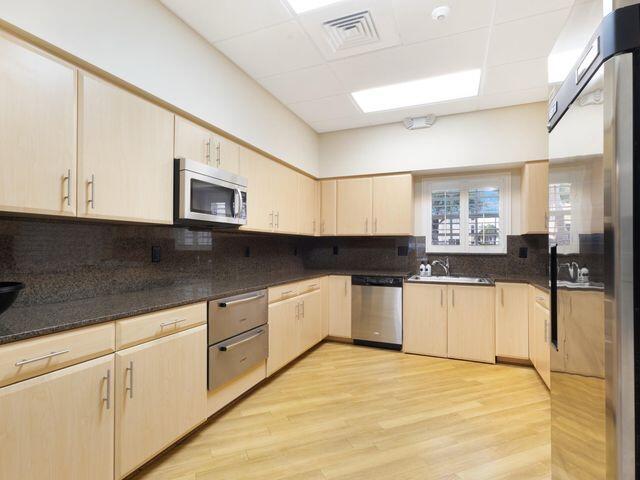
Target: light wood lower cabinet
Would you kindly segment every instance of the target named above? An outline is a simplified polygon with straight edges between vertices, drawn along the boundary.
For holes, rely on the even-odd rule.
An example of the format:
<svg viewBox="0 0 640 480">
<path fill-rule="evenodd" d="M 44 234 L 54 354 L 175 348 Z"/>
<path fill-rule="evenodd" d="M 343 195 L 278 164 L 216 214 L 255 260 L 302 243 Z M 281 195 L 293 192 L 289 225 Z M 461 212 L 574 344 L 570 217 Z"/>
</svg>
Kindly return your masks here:
<svg viewBox="0 0 640 480">
<path fill-rule="evenodd" d="M 447 357 L 448 353 L 447 339 L 448 335 L 447 329 L 448 317 L 448 300 L 447 285 L 425 285 L 405 283 L 403 289 L 403 352 L 443 357 Z"/>
<path fill-rule="evenodd" d="M 508 283 L 496 283 L 495 291 L 496 295 L 495 321 L 496 325 L 496 356 L 505 357 L 521 359 L 529 359 L 529 288 L 528 284 Z"/>
<path fill-rule="evenodd" d="M 351 338 L 352 334 L 351 329 L 351 276 L 329 276 L 329 277 L 329 336 L 347 338 Z"/>
<path fill-rule="evenodd" d="M 548 387 L 550 386 L 550 317 L 549 310 L 536 301 L 533 306 L 533 325 L 532 329 L 533 339 L 533 344 L 532 361 L 536 369 L 543 380 Z"/>
<path fill-rule="evenodd" d="M 315 345 L 323 339 L 322 330 L 322 297 L 320 289 L 315 291 L 305 294 L 298 297 L 299 307 L 299 320 L 300 324 L 299 331 L 299 341 L 298 350 L 302 353 Z"/>
<path fill-rule="evenodd" d="M 115 455 L 116 477 L 120 479 L 141 465 L 203 421 L 206 417 L 207 407 L 207 394 L 206 349 L 207 343 L 206 326 L 202 325 L 179 333 L 120 351 L 116 353 L 115 392 L 116 420 Z"/>
<path fill-rule="evenodd" d="M 46 480 L 81 479 L 113 480 L 114 390 L 114 356 L 111 354 L 0 389 L 0 479 L 31 479 Z"/>
<path fill-rule="evenodd" d="M 326 338 L 329 334 L 329 323 L 330 307 L 329 284 L 329 277 L 325 276 L 320 279 L 320 288 L 322 300 L 322 314 L 321 325 L 322 339 Z"/>
<path fill-rule="evenodd" d="M 73 216 L 76 211 L 76 69 L 4 33 L 0 34 L 0 210 L 4 211 Z"/>
<path fill-rule="evenodd" d="M 296 340 L 298 336 L 298 326 L 297 317 L 298 301 L 295 297 L 268 305 L 268 311 L 269 337 L 269 355 L 267 361 L 267 376 L 271 375 L 290 362 L 296 357 Z"/>
<path fill-rule="evenodd" d="M 79 77 L 78 116 L 78 216 L 91 218 L 173 224 L 173 114 L 109 83 L 81 72 Z"/>
<path fill-rule="evenodd" d="M 494 288 L 485 287 L 448 285 L 449 300 L 448 315 L 448 357 L 453 358 L 472 360 L 490 363 L 495 363 L 495 295 Z"/>
</svg>

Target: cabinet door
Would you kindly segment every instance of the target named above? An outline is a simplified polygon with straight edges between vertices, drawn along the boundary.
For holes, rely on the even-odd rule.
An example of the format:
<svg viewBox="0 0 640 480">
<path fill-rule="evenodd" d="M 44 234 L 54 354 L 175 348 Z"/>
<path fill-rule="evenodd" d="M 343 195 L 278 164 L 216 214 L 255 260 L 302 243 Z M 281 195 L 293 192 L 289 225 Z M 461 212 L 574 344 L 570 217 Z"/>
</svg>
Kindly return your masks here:
<svg viewBox="0 0 640 480">
<path fill-rule="evenodd" d="M 297 314 L 298 310 L 298 297 L 270 304 L 268 308 L 269 340 L 269 355 L 267 361 L 267 376 L 271 375 L 287 364 L 297 356 L 299 349 L 299 331 Z"/>
<path fill-rule="evenodd" d="M 329 335 L 334 337 L 351 338 L 351 276 L 329 276 Z"/>
<path fill-rule="evenodd" d="M 413 182 L 411 174 L 373 177 L 373 227 L 372 234 L 377 235 L 413 235 L 413 202 Z"/>
<path fill-rule="evenodd" d="M 337 235 L 367 235 L 371 234 L 372 226 L 371 218 L 372 214 L 372 178 L 355 178 L 351 179 L 343 179 L 337 180 Z"/>
<path fill-rule="evenodd" d="M 545 309 L 543 306 L 536 302 L 533 307 L 534 311 L 534 334 L 536 338 L 534 342 L 536 350 L 535 357 L 536 357 L 535 368 L 545 383 L 549 388 L 550 382 L 550 320 L 549 310 Z"/>
<path fill-rule="evenodd" d="M 119 88 L 85 74 L 81 74 L 79 86 L 78 201 L 78 215 L 83 217 L 171 224 L 173 220 L 173 115 L 167 111 Z"/>
<path fill-rule="evenodd" d="M 604 328 L 604 293 L 596 291 L 574 291 L 567 294 L 568 305 L 564 305 L 564 363 L 566 372 L 590 377 L 604 378 L 605 333 Z"/>
<path fill-rule="evenodd" d="M 247 214 L 247 224 L 242 229 L 257 231 L 272 231 L 274 227 L 274 186 L 271 180 L 272 171 L 271 167 L 272 161 L 265 157 L 249 149 L 242 147 L 240 153 L 240 174 L 248 179 Z"/>
<path fill-rule="evenodd" d="M 530 285 L 528 288 L 528 336 L 529 358 L 533 365 L 536 366 L 537 357 L 536 356 L 537 351 L 537 347 L 535 343 L 536 339 L 535 330 L 535 323 L 534 310 L 536 291 L 535 287 Z"/>
<path fill-rule="evenodd" d="M 211 164 L 216 167 L 232 173 L 238 174 L 240 170 L 240 146 L 234 142 L 226 138 L 216 134 L 211 134 Z"/>
<path fill-rule="evenodd" d="M 211 164 L 211 133 L 207 130 L 179 116 L 175 116 L 175 135 L 174 158 L 185 158 L 207 164 Z"/>
<path fill-rule="evenodd" d="M 528 333 L 529 325 L 528 312 L 529 286 L 525 284 L 509 283 L 498 283 L 495 288 L 496 298 L 496 355 L 513 358 L 529 359 L 529 337 Z"/>
<path fill-rule="evenodd" d="M 495 295 L 494 288 L 488 287 L 460 286 L 448 285 L 449 296 L 448 319 L 448 357 L 492 363 L 495 363 Z"/>
<path fill-rule="evenodd" d="M 447 357 L 447 309 L 448 297 L 446 285 L 419 285 L 406 283 L 403 288 L 403 351 L 410 353 Z"/>
<path fill-rule="evenodd" d="M 206 418 L 207 385 L 207 348 L 206 325 L 116 352 L 116 435 L 115 439 L 116 453 L 116 478 L 122 478 L 182 436 Z"/>
<path fill-rule="evenodd" d="M 0 450 L 0 479 L 24 479 L 53 480 L 82 479 L 113 480 L 114 399 L 113 394 L 114 355 L 108 355 L 0 389 L 0 435 L 2 446 Z"/>
<path fill-rule="evenodd" d="M 301 353 L 314 346 L 322 340 L 322 299 L 321 292 L 318 290 L 298 297 L 300 305 L 299 310 L 300 340 L 300 353 Z"/>
<path fill-rule="evenodd" d="M 318 225 L 317 214 L 317 181 L 305 175 L 298 174 L 298 202 L 299 213 L 298 230 L 300 234 L 307 235 L 316 235 Z"/>
<path fill-rule="evenodd" d="M 298 233 L 298 213 L 299 209 L 298 200 L 298 174 L 293 170 L 275 162 L 271 162 L 271 166 L 273 174 L 270 187 L 275 196 L 275 231 L 282 233 Z"/>
<path fill-rule="evenodd" d="M 337 233 L 336 227 L 337 223 L 336 215 L 337 215 L 337 180 L 324 180 L 320 181 L 321 191 L 321 199 L 320 214 L 321 218 L 320 223 L 320 234 L 324 235 L 333 236 Z"/>
<path fill-rule="evenodd" d="M 0 32 L 0 159 L 0 210 L 4 211 L 73 216 L 76 211 L 76 72 L 74 68 L 12 38 Z"/>
<path fill-rule="evenodd" d="M 522 227 L 522 234 L 540 233 L 544 234 L 548 233 L 548 162 L 538 162 L 526 163 L 523 168 L 522 185 L 521 189 Z"/>
<path fill-rule="evenodd" d="M 326 338 L 329 334 L 329 314 L 330 310 L 329 281 L 329 277 L 327 276 L 321 278 L 320 283 L 320 290 L 322 298 L 322 314 L 321 325 L 322 339 Z"/>
</svg>

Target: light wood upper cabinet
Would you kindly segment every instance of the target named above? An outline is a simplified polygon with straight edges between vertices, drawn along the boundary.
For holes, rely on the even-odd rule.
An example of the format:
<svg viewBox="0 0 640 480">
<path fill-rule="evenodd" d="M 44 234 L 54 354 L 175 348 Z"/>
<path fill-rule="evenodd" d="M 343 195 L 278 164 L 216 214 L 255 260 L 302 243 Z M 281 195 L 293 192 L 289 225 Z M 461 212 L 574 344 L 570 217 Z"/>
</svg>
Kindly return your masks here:
<svg viewBox="0 0 640 480">
<path fill-rule="evenodd" d="M 30 479 L 47 480 L 80 479 L 113 480 L 114 393 L 114 355 L 108 355 L 0 389 L 0 435 L 2 446 L 0 450 L 0 479 Z"/>
<path fill-rule="evenodd" d="M 372 228 L 372 205 L 373 183 L 371 178 L 350 178 L 337 180 L 337 235 L 367 235 L 371 234 Z"/>
<path fill-rule="evenodd" d="M 172 224 L 173 218 L 173 114 L 121 89 L 86 74 L 79 75 L 78 214 L 80 217 Z"/>
<path fill-rule="evenodd" d="M 247 224 L 240 229 L 260 231 L 272 231 L 274 226 L 273 209 L 273 185 L 271 184 L 272 168 L 272 161 L 265 157 L 249 149 L 242 147 L 240 151 L 240 174 L 248 179 L 247 216 Z"/>
<path fill-rule="evenodd" d="M 524 359 L 529 359 L 529 311 L 528 307 L 529 293 L 529 288 L 528 284 L 508 283 L 496 283 L 495 291 L 496 295 L 496 356 Z"/>
<path fill-rule="evenodd" d="M 394 175 L 373 177 L 373 220 L 372 231 L 373 235 L 413 235 L 413 182 L 411 174 L 403 174 L 401 175 Z"/>
<path fill-rule="evenodd" d="M 319 219 L 319 214 L 318 193 L 319 185 L 317 181 L 303 174 L 298 174 L 298 211 L 299 215 L 298 228 L 298 233 L 305 235 L 315 235 L 318 233 L 320 224 Z"/>
<path fill-rule="evenodd" d="M 0 210 L 4 211 L 73 216 L 76 211 L 76 69 L 12 38 L 6 34 L 0 33 Z"/>
<path fill-rule="evenodd" d="M 115 398 L 116 412 L 115 462 L 117 478 L 122 478 L 206 419 L 207 385 L 207 351 L 206 325 L 202 325 L 176 334 L 116 352 Z"/>
<path fill-rule="evenodd" d="M 240 169 L 240 146 L 234 142 L 226 138 L 216 134 L 179 116 L 175 116 L 175 134 L 174 157 L 178 158 L 182 157 L 201 162 L 208 165 L 225 170 L 232 173 L 238 174 Z"/>
<path fill-rule="evenodd" d="M 351 338 L 351 276 L 332 276 L 329 277 L 329 335 L 334 337 Z"/>
<path fill-rule="evenodd" d="M 449 300 L 448 317 L 448 357 L 454 358 L 479 361 L 490 363 L 495 363 L 495 295 L 494 288 L 485 287 L 448 285 Z"/>
<path fill-rule="evenodd" d="M 274 200 L 273 204 L 274 216 L 274 231 L 281 233 L 298 233 L 298 213 L 299 209 L 298 200 L 298 173 L 291 169 L 285 166 L 275 162 L 271 162 L 272 178 L 270 187 Z"/>
<path fill-rule="evenodd" d="M 403 350 L 408 353 L 447 357 L 448 349 L 447 343 L 448 303 L 447 285 L 425 285 L 405 283 L 403 290 Z"/>
<path fill-rule="evenodd" d="M 537 233 L 544 234 L 548 233 L 548 161 L 526 163 L 523 168 L 522 174 L 521 195 L 521 206 L 522 210 L 521 217 L 521 229 L 523 234 L 528 234 Z"/>
<path fill-rule="evenodd" d="M 333 236 L 337 234 L 336 225 L 337 227 L 337 180 L 322 180 L 320 183 L 321 192 L 320 221 L 320 234 L 322 235 Z"/>
</svg>

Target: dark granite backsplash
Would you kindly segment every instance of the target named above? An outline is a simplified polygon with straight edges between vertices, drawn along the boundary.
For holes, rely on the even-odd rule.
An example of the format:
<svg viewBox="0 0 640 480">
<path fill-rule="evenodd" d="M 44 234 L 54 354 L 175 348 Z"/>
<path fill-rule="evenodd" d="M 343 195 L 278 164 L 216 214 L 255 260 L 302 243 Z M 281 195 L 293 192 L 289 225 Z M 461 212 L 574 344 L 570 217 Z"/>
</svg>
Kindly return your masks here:
<svg viewBox="0 0 640 480">
<path fill-rule="evenodd" d="M 200 279 L 234 284 L 272 277 L 295 276 L 309 270 L 350 270 L 416 272 L 424 252 L 425 237 L 329 237 L 317 238 L 189 229 L 180 227 L 131 225 L 4 217 L 0 219 L 0 281 L 22 281 L 27 285 L 15 305 L 33 305 L 83 299 L 160 287 L 174 286 Z M 429 261 L 449 256 L 452 274 L 468 275 L 532 277 L 546 275 L 547 253 L 546 236 L 509 236 L 507 255 L 443 255 L 427 254 Z M 161 262 L 152 262 L 152 246 L 160 246 Z M 517 258 L 520 246 L 528 247 L 528 259 Z"/>
<path fill-rule="evenodd" d="M 21 281 L 27 285 L 14 305 L 31 305 L 81 299 L 158 287 L 165 287 L 200 278 L 234 282 L 242 278 L 250 283 L 252 276 L 276 276 L 289 273 L 296 274 L 305 270 L 300 252 L 301 237 L 260 235 L 189 229 L 166 226 L 125 225 L 53 220 L 0 218 L 0 281 Z M 152 246 L 160 246 L 161 261 L 155 264 L 151 261 Z"/>
</svg>

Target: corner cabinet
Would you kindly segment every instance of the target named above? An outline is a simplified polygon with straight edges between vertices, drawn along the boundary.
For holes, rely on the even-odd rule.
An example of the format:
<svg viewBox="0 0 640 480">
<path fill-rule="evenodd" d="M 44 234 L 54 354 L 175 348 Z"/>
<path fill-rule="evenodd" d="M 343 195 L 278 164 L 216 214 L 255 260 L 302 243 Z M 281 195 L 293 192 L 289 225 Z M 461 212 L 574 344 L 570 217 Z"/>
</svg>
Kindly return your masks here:
<svg viewBox="0 0 640 480">
<path fill-rule="evenodd" d="M 200 423 L 206 418 L 207 404 L 207 391 L 206 350 L 207 346 L 206 325 L 197 327 L 117 352 L 115 371 L 115 403 L 116 407 L 115 430 L 115 458 L 116 478 L 122 478 L 164 449 Z"/>
<path fill-rule="evenodd" d="M 0 389 L 0 435 L 2 446 L 0 450 L 0 479 L 37 479 L 41 480 L 80 479 L 113 480 L 114 476 L 113 466 L 114 404 L 114 356 L 111 354 L 8 386 Z"/>
<path fill-rule="evenodd" d="M 76 79 L 77 71 L 74 67 L 56 59 L 4 33 L 0 33 L 0 137 L 0 211 L 67 216 L 76 216 Z"/>
<path fill-rule="evenodd" d="M 453 358 L 471 360 L 489 363 L 495 363 L 495 295 L 493 287 L 485 287 L 448 285 L 449 302 L 448 313 L 448 357 Z"/>
<path fill-rule="evenodd" d="M 521 195 L 521 234 L 548 234 L 548 174 L 549 168 L 548 161 L 525 163 L 522 172 Z"/>
<path fill-rule="evenodd" d="M 79 77 L 78 122 L 78 216 L 88 218 L 171 224 L 173 219 L 173 114 L 143 99 L 115 86 L 82 72 Z"/>
</svg>

